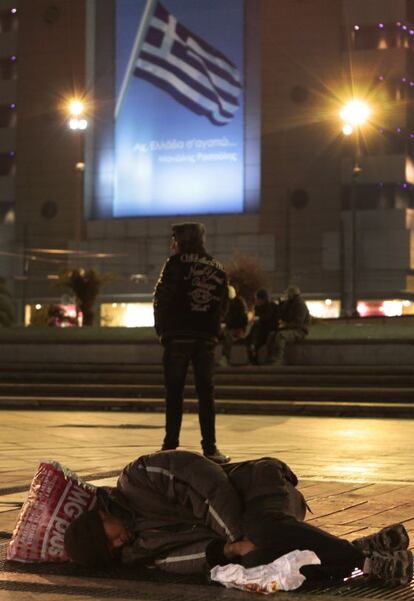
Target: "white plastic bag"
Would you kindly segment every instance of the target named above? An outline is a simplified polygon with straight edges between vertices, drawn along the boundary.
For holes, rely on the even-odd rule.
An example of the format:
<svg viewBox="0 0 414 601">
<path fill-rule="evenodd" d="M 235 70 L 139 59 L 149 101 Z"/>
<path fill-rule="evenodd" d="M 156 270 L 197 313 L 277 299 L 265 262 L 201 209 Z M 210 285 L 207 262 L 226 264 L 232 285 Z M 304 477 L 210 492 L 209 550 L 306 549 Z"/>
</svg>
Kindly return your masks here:
<svg viewBox="0 0 414 601">
<path fill-rule="evenodd" d="M 297 589 L 307 579 L 299 571 L 302 566 L 311 564 L 316 565 L 321 563 L 320 560 L 314 552 L 309 550 L 295 550 L 276 559 L 272 563 L 251 568 L 244 568 L 243 566 L 235 564 L 230 564 L 223 566 L 217 566 L 212 569 L 210 573 L 211 579 L 222 584 L 227 588 L 235 588 L 247 591 L 256 592 L 264 594 L 268 594 L 279 591 L 288 591 Z"/>
</svg>

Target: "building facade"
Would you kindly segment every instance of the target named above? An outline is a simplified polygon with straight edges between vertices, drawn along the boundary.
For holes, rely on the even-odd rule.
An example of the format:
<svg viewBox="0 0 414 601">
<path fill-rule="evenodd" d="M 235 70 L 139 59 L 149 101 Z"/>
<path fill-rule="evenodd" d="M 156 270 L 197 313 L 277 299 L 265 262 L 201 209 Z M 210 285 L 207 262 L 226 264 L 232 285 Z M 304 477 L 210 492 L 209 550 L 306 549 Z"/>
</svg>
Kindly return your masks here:
<svg viewBox="0 0 414 601">
<path fill-rule="evenodd" d="M 317 314 L 333 315 L 352 310 L 352 293 L 359 302 L 359 312 L 410 313 L 414 296 L 414 173 L 412 163 L 414 132 L 411 105 L 414 89 L 414 4 L 413 0 L 246 0 L 245 55 L 245 198 L 260 197 L 257 211 L 228 215 L 193 215 L 207 225 L 209 251 L 225 263 L 237 252 L 255 257 L 267 274 L 269 287 L 276 296 L 289 284 L 299 285 Z M 111 204 L 114 144 L 113 125 L 114 95 L 114 0 L 0 0 L 0 99 L 0 171 L 1 247 L 0 264 L 23 317 L 24 306 L 59 301 L 62 291 L 52 285 L 59 271 L 68 266 L 96 267 L 116 275 L 102 295 L 107 323 L 123 323 L 131 305 L 148 302 L 161 266 L 169 252 L 170 224 L 189 217 L 111 218 L 110 214 L 96 218 L 95 203 Z M 355 135 L 343 137 L 339 110 L 352 95 L 368 101 L 372 111 L 368 123 L 360 127 L 356 152 Z M 64 105 L 71 96 L 86 97 L 89 125 L 86 131 L 70 131 Z M 356 160 L 361 171 L 353 176 Z"/>
</svg>

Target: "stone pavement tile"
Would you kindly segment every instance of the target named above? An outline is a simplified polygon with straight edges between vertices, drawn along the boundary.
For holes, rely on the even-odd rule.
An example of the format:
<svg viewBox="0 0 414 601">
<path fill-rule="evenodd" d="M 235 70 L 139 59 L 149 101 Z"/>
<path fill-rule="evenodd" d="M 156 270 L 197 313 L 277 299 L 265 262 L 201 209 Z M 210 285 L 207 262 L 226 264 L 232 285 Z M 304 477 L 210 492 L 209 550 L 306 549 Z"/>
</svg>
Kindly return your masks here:
<svg viewBox="0 0 414 601">
<path fill-rule="evenodd" d="M 43 576 L 35 574 L 0 572 L 0 601 L 39 601 L 40 596 L 50 601 L 61 601 L 66 598 L 78 601 L 90 601 L 94 599 L 98 601 L 105 599 L 111 600 L 160 601 L 209 601 L 213 598 L 218 601 L 246 601 L 246 592 L 234 590 L 227 590 L 219 586 L 210 586 L 174 583 L 157 583 L 136 581 L 88 578 L 79 578 L 63 576 Z M 295 601 L 295 597 L 293 593 L 291 599 Z"/>
<path fill-rule="evenodd" d="M 384 525 L 400 519 L 405 523 L 414 542 L 414 476 L 412 469 L 414 442 L 411 423 L 395 420 L 357 420 L 255 416 L 222 416 L 218 417 L 218 446 L 236 460 L 268 455 L 279 456 L 290 464 L 300 478 L 300 486 L 315 513 L 308 516 L 309 520 L 333 533 L 350 539 L 373 532 Z M 0 473 L 1 479 L 0 492 L 10 486 L 25 486 L 27 490 L 40 459 L 47 457 L 60 461 L 81 475 L 92 475 L 95 484 L 112 483 L 117 477 L 107 477 L 108 472 L 117 471 L 138 455 L 158 449 L 162 436 L 163 414 L 137 414 L 55 412 L 25 412 L 2 412 L 0 424 Z M 168 601 L 172 599 L 198 601 L 217 599 L 247 599 L 246 594 L 208 587 L 193 587 L 189 585 L 170 585 L 136 582 L 83 579 L 16 573 L 0 572 L 0 601 L 66 601 L 66 597 L 80 601 L 94 599 L 144 599 Z M 0 495 L 0 532 L 12 532 L 19 511 L 6 504 L 20 502 L 26 497 L 27 491 Z M 182 448 L 198 451 L 200 438 L 197 415 L 184 415 Z M 289 601 L 304 597 L 290 593 Z"/>
</svg>

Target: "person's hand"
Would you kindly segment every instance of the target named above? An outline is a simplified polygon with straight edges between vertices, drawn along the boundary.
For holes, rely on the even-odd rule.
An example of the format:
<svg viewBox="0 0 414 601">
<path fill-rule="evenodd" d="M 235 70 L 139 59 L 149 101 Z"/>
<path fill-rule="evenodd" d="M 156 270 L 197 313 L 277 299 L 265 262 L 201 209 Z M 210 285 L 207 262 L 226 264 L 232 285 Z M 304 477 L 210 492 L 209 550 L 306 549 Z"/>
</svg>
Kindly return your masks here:
<svg viewBox="0 0 414 601">
<path fill-rule="evenodd" d="M 243 539 L 233 543 L 226 543 L 223 550 L 224 556 L 228 559 L 238 556 L 242 556 L 246 555 L 257 548 L 249 539 L 243 537 Z"/>
</svg>

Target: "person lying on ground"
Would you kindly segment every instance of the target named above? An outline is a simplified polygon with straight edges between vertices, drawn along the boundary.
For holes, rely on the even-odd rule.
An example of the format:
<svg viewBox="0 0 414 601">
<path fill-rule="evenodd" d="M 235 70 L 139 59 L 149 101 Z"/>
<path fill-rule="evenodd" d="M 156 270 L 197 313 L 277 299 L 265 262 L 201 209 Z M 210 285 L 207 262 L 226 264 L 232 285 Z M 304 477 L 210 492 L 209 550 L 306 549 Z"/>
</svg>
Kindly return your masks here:
<svg viewBox="0 0 414 601">
<path fill-rule="evenodd" d="M 116 487 L 110 493 L 100 488 L 96 507 L 80 516 L 70 524 L 65 534 L 65 550 L 72 561 L 91 567 L 112 565 L 116 562 L 129 564 L 138 563 L 178 574 L 207 573 L 213 566 L 236 562 L 247 568 L 265 564 L 293 550 L 310 550 L 316 553 L 321 562 L 320 566 L 305 566 L 301 571 L 309 579 L 342 578 L 350 575 L 356 568 L 384 582 L 395 584 L 408 584 L 413 575 L 413 557 L 408 549 L 409 537 L 403 525 L 397 524 L 383 529 L 376 534 L 349 542 L 303 521 L 307 507 L 304 497 L 297 488 L 297 477 L 282 460 L 265 458 L 220 466 L 198 454 L 186 451 L 165 451 L 142 456 L 125 467 L 120 475 Z"/>
</svg>

